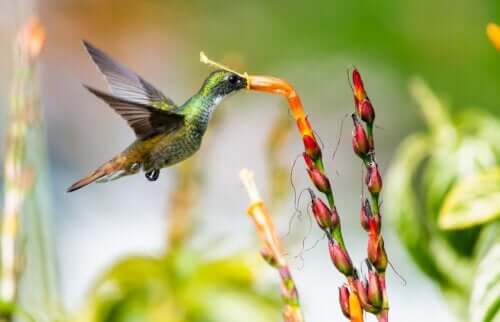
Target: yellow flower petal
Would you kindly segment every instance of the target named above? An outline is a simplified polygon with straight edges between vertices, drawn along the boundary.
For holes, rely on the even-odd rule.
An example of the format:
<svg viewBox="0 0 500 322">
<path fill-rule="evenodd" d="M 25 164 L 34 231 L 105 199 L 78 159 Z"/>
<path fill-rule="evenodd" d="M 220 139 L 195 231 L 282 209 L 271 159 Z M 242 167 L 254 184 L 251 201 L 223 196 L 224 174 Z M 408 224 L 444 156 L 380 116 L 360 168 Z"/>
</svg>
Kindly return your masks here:
<svg viewBox="0 0 500 322">
<path fill-rule="evenodd" d="M 487 35 L 491 42 L 496 48 L 496 49 L 500 51 L 500 26 L 494 23 L 489 23 L 487 26 L 486 31 Z"/>
<path fill-rule="evenodd" d="M 363 311 L 357 295 L 353 292 L 351 292 L 349 296 L 349 300 L 350 320 L 352 322 L 362 322 L 364 321 L 363 316 Z"/>
</svg>

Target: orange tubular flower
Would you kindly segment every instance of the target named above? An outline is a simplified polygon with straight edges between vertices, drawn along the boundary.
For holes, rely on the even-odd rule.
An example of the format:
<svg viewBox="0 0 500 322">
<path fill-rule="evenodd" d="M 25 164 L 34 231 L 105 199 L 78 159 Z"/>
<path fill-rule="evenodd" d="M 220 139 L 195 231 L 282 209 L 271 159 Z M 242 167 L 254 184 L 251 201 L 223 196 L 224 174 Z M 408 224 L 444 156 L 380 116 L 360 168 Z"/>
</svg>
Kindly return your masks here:
<svg viewBox="0 0 500 322">
<path fill-rule="evenodd" d="M 314 137 L 313 131 L 305 113 L 300 98 L 293 87 L 287 82 L 278 78 L 267 76 L 248 76 L 249 88 L 251 90 L 273 93 L 282 95 L 286 97 L 288 101 L 292 115 L 296 121 L 298 127 L 301 135 L 303 137 L 307 135 Z"/>
</svg>

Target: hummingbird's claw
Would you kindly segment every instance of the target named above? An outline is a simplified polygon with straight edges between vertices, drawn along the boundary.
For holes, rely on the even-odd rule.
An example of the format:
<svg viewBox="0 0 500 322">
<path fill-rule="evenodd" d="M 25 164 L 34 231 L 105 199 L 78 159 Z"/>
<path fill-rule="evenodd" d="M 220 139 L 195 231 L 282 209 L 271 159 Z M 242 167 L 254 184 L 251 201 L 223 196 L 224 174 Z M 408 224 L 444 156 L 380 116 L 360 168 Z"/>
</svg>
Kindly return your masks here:
<svg viewBox="0 0 500 322">
<path fill-rule="evenodd" d="M 160 170 L 158 169 L 152 169 L 145 173 L 146 178 L 150 181 L 155 181 L 159 178 Z"/>
</svg>

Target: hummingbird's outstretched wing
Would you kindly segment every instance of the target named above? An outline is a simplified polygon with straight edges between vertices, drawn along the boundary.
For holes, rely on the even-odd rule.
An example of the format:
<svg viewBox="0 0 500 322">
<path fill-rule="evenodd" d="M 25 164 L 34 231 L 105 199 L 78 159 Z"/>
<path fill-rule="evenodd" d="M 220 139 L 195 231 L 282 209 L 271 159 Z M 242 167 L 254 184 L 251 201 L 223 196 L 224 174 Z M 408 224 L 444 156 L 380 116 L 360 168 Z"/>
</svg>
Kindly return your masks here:
<svg viewBox="0 0 500 322">
<path fill-rule="evenodd" d="M 103 92 L 94 88 L 84 85 L 92 93 L 103 100 L 128 122 L 139 139 L 146 139 L 159 134 L 170 133 L 181 128 L 184 124 L 184 116 L 176 113 L 155 108 L 141 103 L 129 101 L 120 97 L 114 96 Z"/>
<path fill-rule="evenodd" d="M 84 47 L 100 71 L 105 77 L 113 95 L 128 101 L 150 106 L 161 110 L 170 111 L 177 108 L 174 102 L 153 86 L 135 73 L 112 59 L 109 55 L 85 41 L 83 41 Z"/>
</svg>

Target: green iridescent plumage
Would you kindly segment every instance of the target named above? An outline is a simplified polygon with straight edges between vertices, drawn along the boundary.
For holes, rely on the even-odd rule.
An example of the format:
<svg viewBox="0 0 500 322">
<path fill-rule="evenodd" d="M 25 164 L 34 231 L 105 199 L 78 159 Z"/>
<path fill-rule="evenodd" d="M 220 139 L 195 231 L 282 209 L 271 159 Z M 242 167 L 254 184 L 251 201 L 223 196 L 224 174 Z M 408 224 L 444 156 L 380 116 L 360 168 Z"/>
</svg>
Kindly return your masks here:
<svg viewBox="0 0 500 322">
<path fill-rule="evenodd" d="M 223 98 L 236 91 L 246 88 L 247 82 L 245 78 L 232 72 L 224 70 L 216 70 L 209 75 L 198 92 L 179 107 L 170 99 L 142 78 L 115 61 L 105 53 L 86 42 L 83 43 L 90 56 L 104 76 L 109 86 L 111 94 L 86 86 L 88 90 L 103 100 L 121 116 L 126 120 L 137 136 L 137 140 L 121 153 L 100 167 L 88 176 L 78 181 L 69 188 L 68 192 L 76 190 L 88 184 L 98 180 L 102 182 L 137 173 L 142 169 L 146 173 L 146 177 L 152 181 L 157 179 L 161 168 L 167 167 L 184 160 L 194 154 L 199 148 L 212 113 Z"/>
</svg>

